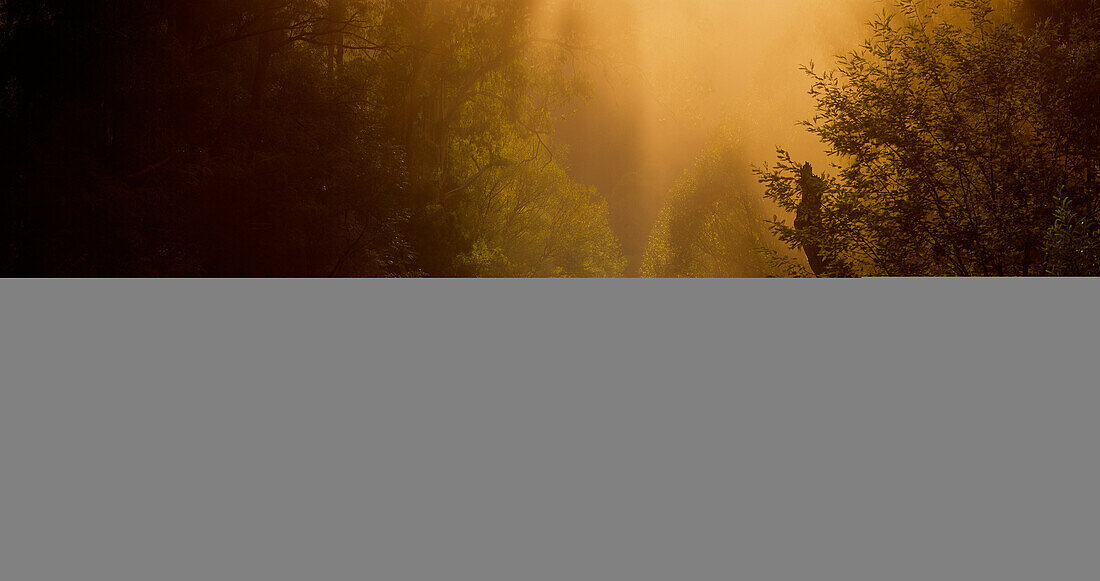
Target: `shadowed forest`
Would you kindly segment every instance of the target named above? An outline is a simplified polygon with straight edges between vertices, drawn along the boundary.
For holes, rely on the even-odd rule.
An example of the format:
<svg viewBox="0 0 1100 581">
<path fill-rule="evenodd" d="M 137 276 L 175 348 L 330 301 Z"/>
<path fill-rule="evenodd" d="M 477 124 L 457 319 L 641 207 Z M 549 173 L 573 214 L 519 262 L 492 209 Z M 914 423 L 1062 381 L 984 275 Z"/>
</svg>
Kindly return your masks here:
<svg viewBox="0 0 1100 581">
<path fill-rule="evenodd" d="M 365 0 L 0 0 L 0 195 L 3 204 L 0 276 L 17 277 L 635 277 L 1100 276 L 1100 4 L 1086 0 Z"/>
</svg>

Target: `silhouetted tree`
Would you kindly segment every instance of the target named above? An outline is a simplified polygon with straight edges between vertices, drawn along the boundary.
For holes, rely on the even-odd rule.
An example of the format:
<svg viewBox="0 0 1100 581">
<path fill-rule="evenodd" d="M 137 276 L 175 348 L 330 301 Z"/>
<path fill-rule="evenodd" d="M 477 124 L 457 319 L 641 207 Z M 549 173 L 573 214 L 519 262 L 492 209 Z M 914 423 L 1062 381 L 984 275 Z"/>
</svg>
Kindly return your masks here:
<svg viewBox="0 0 1100 581">
<path fill-rule="evenodd" d="M 826 185 L 813 174 L 812 166 L 808 163 L 801 168 L 798 182 L 801 198 L 796 211 L 796 215 L 794 223 L 795 229 L 803 240 L 801 245 L 805 252 L 811 269 L 814 274 L 820 276 L 825 273 L 825 261 L 821 255 L 821 245 L 819 241 L 821 225 L 821 212 L 822 196 Z"/>
<path fill-rule="evenodd" d="M 1100 161 L 1097 69 L 1100 28 L 1095 5 L 1065 28 L 1042 27 L 1029 31 L 992 19 L 988 1 L 972 0 L 951 3 L 967 16 L 960 25 L 932 2 L 901 1 L 897 16 L 885 15 L 873 24 L 873 35 L 860 50 L 838 59 L 836 71 L 819 74 L 810 69 L 818 115 L 805 125 L 827 145 L 839 163 L 837 177 L 823 176 L 820 231 L 805 220 L 792 229 L 779 219 L 772 226 L 786 243 L 823 255 L 817 266 L 829 275 L 828 259 L 852 268 L 854 273 L 890 275 L 1039 275 L 1048 271 L 1044 243 L 1055 216 L 1057 195 L 1065 197 L 1073 210 L 1087 216 L 1095 215 L 1098 190 L 1095 174 Z M 781 152 L 779 165 L 759 171 L 769 197 L 793 213 L 805 199 L 816 207 L 816 189 L 798 183 L 806 169 Z M 839 265 L 831 275 L 844 273 Z"/>
</svg>

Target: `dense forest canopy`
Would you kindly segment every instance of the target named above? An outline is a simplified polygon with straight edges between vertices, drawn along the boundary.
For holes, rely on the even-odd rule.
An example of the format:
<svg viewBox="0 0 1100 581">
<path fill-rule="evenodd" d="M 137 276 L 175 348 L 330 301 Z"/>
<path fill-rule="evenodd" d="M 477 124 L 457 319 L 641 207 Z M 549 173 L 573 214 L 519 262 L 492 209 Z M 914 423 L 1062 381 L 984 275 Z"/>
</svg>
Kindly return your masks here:
<svg viewBox="0 0 1100 581">
<path fill-rule="evenodd" d="M 835 175 L 815 175 L 810 164 L 797 163 L 782 149 L 776 166 L 758 171 L 769 197 L 797 216 L 793 227 L 776 218 L 772 229 L 793 248 L 805 249 L 815 275 L 963 276 L 1096 275 L 1094 244 L 1100 156 L 1100 19 L 1095 5 L 1021 27 L 995 13 L 987 2 L 972 0 L 945 5 L 907 0 L 899 3 L 900 13 L 880 16 L 862 47 L 837 59 L 836 69 L 823 72 L 808 68 L 818 111 L 804 126 L 821 140 L 836 159 Z"/>
<path fill-rule="evenodd" d="M 258 276 L 607 277 L 622 276 L 1095 275 L 1100 269 L 1098 178 L 1100 167 L 1100 15 L 1088 0 L 837 1 L 724 2 L 715 0 L 113 0 L 1 0 L 0 5 L 0 131 L 4 237 L 0 270 L 5 276 Z"/>
<path fill-rule="evenodd" d="M 601 198 L 563 173 L 562 154 L 549 139 L 551 114 L 576 91 L 563 45 L 538 42 L 531 33 L 531 6 L 510 0 L 416 1 L 249 0 L 192 2 L 126 0 L 103 3 L 11 0 L 3 3 L 4 130 L 7 216 L 4 264 L 8 274 L 117 275 L 607 276 L 620 274 L 623 262 Z"/>
</svg>

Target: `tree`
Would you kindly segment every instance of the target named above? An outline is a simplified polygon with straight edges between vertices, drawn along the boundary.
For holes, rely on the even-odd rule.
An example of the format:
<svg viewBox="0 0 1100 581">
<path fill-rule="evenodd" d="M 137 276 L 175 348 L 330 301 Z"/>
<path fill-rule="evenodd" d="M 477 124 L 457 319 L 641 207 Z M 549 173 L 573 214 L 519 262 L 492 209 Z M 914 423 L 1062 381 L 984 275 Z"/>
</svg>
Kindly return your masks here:
<svg viewBox="0 0 1100 581">
<path fill-rule="evenodd" d="M 1054 276 L 1100 276 L 1100 238 L 1097 234 L 1100 229 L 1100 224 L 1096 217 L 1082 216 L 1071 208 L 1068 199 L 1059 198 L 1059 206 L 1056 212 L 1054 224 L 1047 231 L 1044 249 L 1047 255 L 1047 273 Z"/>
<path fill-rule="evenodd" d="M 402 211 L 395 203 L 404 181 L 400 158 L 377 127 L 375 111 L 362 102 L 363 71 L 327 83 L 324 73 L 326 3 L 302 0 L 240 0 L 232 2 L 141 0 L 90 3 L 61 0 L 10 0 L 0 6 L 1 56 L 7 105 L 0 126 L 9 155 L 3 156 L 5 216 L 4 271 L 23 275 L 180 276 L 322 275 L 334 272 L 386 274 L 409 271 L 407 245 L 391 235 Z M 339 29 L 361 39 L 372 15 L 370 2 L 354 2 L 354 14 Z M 347 253 L 359 241 L 378 241 L 371 253 Z M 360 56 L 377 49 L 368 42 L 355 41 Z"/>
<path fill-rule="evenodd" d="M 473 241 L 470 249 L 456 257 L 456 271 L 466 276 L 517 277 L 616 277 L 622 275 L 625 265 L 620 244 L 610 227 L 606 201 L 590 188 L 574 183 L 560 166 L 545 158 L 542 163 L 519 163 L 493 169 L 488 173 L 483 186 L 475 187 L 452 206 L 465 237 Z"/>
<path fill-rule="evenodd" d="M 1029 32 L 997 19 L 986 0 L 953 1 L 948 8 L 936 2 L 900 1 L 897 15 L 885 14 L 872 24 L 872 37 L 858 50 L 837 60 L 837 70 L 819 74 L 809 66 L 818 114 L 804 125 L 824 142 L 837 161 L 835 176 L 815 176 L 823 185 L 820 226 L 812 228 L 775 219 L 772 230 L 793 249 L 817 247 L 834 265 L 822 272 L 826 275 L 862 274 L 904 276 L 943 275 L 1028 276 L 1047 272 L 1044 239 L 1055 218 L 1057 194 L 1065 197 L 1073 210 L 1092 216 L 1097 209 L 1097 96 L 1098 23 L 1096 6 L 1066 27 L 1040 26 Z M 806 196 L 803 169 L 781 150 L 778 165 L 758 170 L 768 198 L 794 213 Z"/>
<path fill-rule="evenodd" d="M 600 237 L 600 199 L 566 179 L 545 150 L 551 101 L 573 96 L 552 70 L 552 60 L 532 47 L 527 3 L 502 0 L 233 0 L 80 2 L 73 0 L 8 0 L 0 4 L 0 132 L 3 214 L 0 266 L 5 274 L 65 276 L 443 276 L 485 273 L 462 265 L 476 243 L 493 244 L 510 258 L 513 275 L 548 273 L 615 273 L 614 239 Z M 571 207 L 578 230 L 563 236 L 549 220 L 513 220 L 496 211 L 481 212 L 503 183 L 513 199 L 528 199 L 539 212 Z M 516 227 L 541 229 L 522 233 L 553 240 L 554 269 L 495 239 L 496 232 Z M 598 259 L 581 269 L 570 263 L 590 242 Z M 554 187 L 520 192 L 542 174 Z"/>
<path fill-rule="evenodd" d="M 577 95 L 576 79 L 563 74 L 562 46 L 536 42 L 531 31 L 531 5 L 507 0 L 466 0 L 462 2 L 414 2 L 386 16 L 386 44 L 413 47 L 390 53 L 378 61 L 384 83 L 378 94 L 390 118 L 386 125 L 400 133 L 393 135 L 406 152 L 410 178 L 411 217 L 409 235 L 419 252 L 418 261 L 429 275 L 444 276 L 613 276 L 621 272 L 619 251 L 600 196 L 568 179 L 562 168 L 565 153 L 551 149 L 552 112 Z"/>
<path fill-rule="evenodd" d="M 651 234 L 644 254 L 641 272 L 643 277 L 765 277 L 783 274 L 773 259 L 792 258 L 771 247 L 772 237 L 768 231 L 763 204 L 752 193 L 753 189 L 747 164 L 736 140 L 728 137 L 716 141 L 710 150 L 698 159 L 693 170 L 686 173 L 673 190 Z"/>
<path fill-rule="evenodd" d="M 1075 15 L 1085 12 L 1090 8 L 1091 0 L 1021 0 L 1019 4 L 1022 20 L 1025 24 L 1034 24 L 1044 21 L 1051 20 L 1059 22 L 1071 19 Z"/>
</svg>

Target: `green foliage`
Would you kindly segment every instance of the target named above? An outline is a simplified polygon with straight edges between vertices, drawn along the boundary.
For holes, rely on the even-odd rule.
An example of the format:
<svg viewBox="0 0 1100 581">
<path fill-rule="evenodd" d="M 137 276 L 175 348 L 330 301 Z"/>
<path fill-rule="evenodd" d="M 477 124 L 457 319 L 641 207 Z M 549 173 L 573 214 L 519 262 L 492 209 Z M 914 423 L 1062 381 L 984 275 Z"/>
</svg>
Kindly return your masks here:
<svg viewBox="0 0 1100 581">
<path fill-rule="evenodd" d="M 663 278 L 682 277 L 765 277 L 789 274 L 787 260 L 792 257 L 769 247 L 773 241 L 767 231 L 762 204 L 751 194 L 752 184 L 746 179 L 747 167 L 736 140 L 725 138 L 715 144 L 677 184 L 660 215 L 651 235 L 643 257 L 642 276 Z"/>
<path fill-rule="evenodd" d="M 599 197 L 571 182 L 549 158 L 550 109 L 577 96 L 577 80 L 563 72 L 560 56 L 531 39 L 529 3 L 506 0 L 232 0 L 80 2 L 69 0 L 7 0 L 0 5 L 0 167 L 11 179 L 0 185 L 5 205 L 1 263 L 8 274 L 190 276 L 491 276 L 615 275 L 621 261 Z"/>
<path fill-rule="evenodd" d="M 468 142 L 456 143 L 454 160 L 471 159 L 465 167 L 465 188 L 453 190 L 447 201 L 463 238 L 475 241 L 472 250 L 456 257 L 456 272 L 463 276 L 576 277 L 620 276 L 625 266 L 620 247 L 609 226 L 606 204 L 595 192 L 573 182 L 538 141 L 517 132 L 506 136 L 490 150 L 496 159 L 476 161 L 486 151 Z"/>
<path fill-rule="evenodd" d="M 428 273 L 445 276 L 617 276 L 623 270 L 621 252 L 607 221 L 607 209 L 598 195 L 572 182 L 561 168 L 562 152 L 551 150 L 552 111 L 578 96 L 581 82 L 564 72 L 561 48 L 532 42 L 527 31 L 529 13 L 526 4 L 500 0 L 472 0 L 438 5 L 410 20 L 406 12 L 386 17 L 388 42 L 409 43 L 421 50 L 394 53 L 379 62 L 385 71 L 415 71 L 413 78 L 402 72 L 382 74 L 394 86 L 381 89 L 384 101 L 392 102 L 390 126 L 400 128 L 412 179 L 411 194 L 424 211 L 416 212 L 411 236 L 423 250 L 420 260 Z"/>
<path fill-rule="evenodd" d="M 805 126 L 826 144 L 839 163 L 836 177 L 823 177 L 827 187 L 822 206 L 822 224 L 818 231 L 801 233 L 778 219 L 773 228 L 792 249 L 813 242 L 832 255 L 835 269 L 862 274 L 904 276 L 947 275 L 1035 275 L 1044 273 L 1043 239 L 1055 213 L 1053 193 L 1060 190 L 1082 207 L 1095 208 L 1098 160 L 1097 124 L 1100 114 L 1095 71 L 1100 48 L 1096 7 L 1066 30 L 1042 26 L 1028 33 L 994 18 L 985 0 L 954 1 L 948 9 L 939 3 L 903 0 L 894 15 L 884 14 L 872 24 L 872 36 L 859 50 L 838 58 L 836 70 L 819 74 L 809 66 L 818 113 Z M 798 184 L 800 167 L 781 151 L 778 165 L 759 171 L 769 197 L 790 211 L 802 200 Z"/>
<path fill-rule="evenodd" d="M 1069 206 L 1071 201 L 1066 198 L 1056 198 L 1057 206 L 1054 223 L 1048 230 L 1046 234 L 1044 249 L 1048 258 L 1047 273 L 1053 276 L 1100 276 L 1100 221 L 1094 216 L 1083 216 Z"/>
<path fill-rule="evenodd" d="M 479 266 L 465 273 L 474 276 L 573 277 L 619 277 L 626 265 L 620 247 L 609 226 L 606 203 L 591 190 L 572 183 L 560 168 L 551 163 L 541 166 L 514 166 L 501 172 L 498 179 L 491 179 L 485 190 L 474 192 L 461 207 L 460 214 L 469 236 L 477 241 L 473 254 L 484 256 L 486 249 L 501 260 L 491 261 L 487 269 Z M 464 264 L 472 263 L 466 254 L 458 258 Z"/>
</svg>

